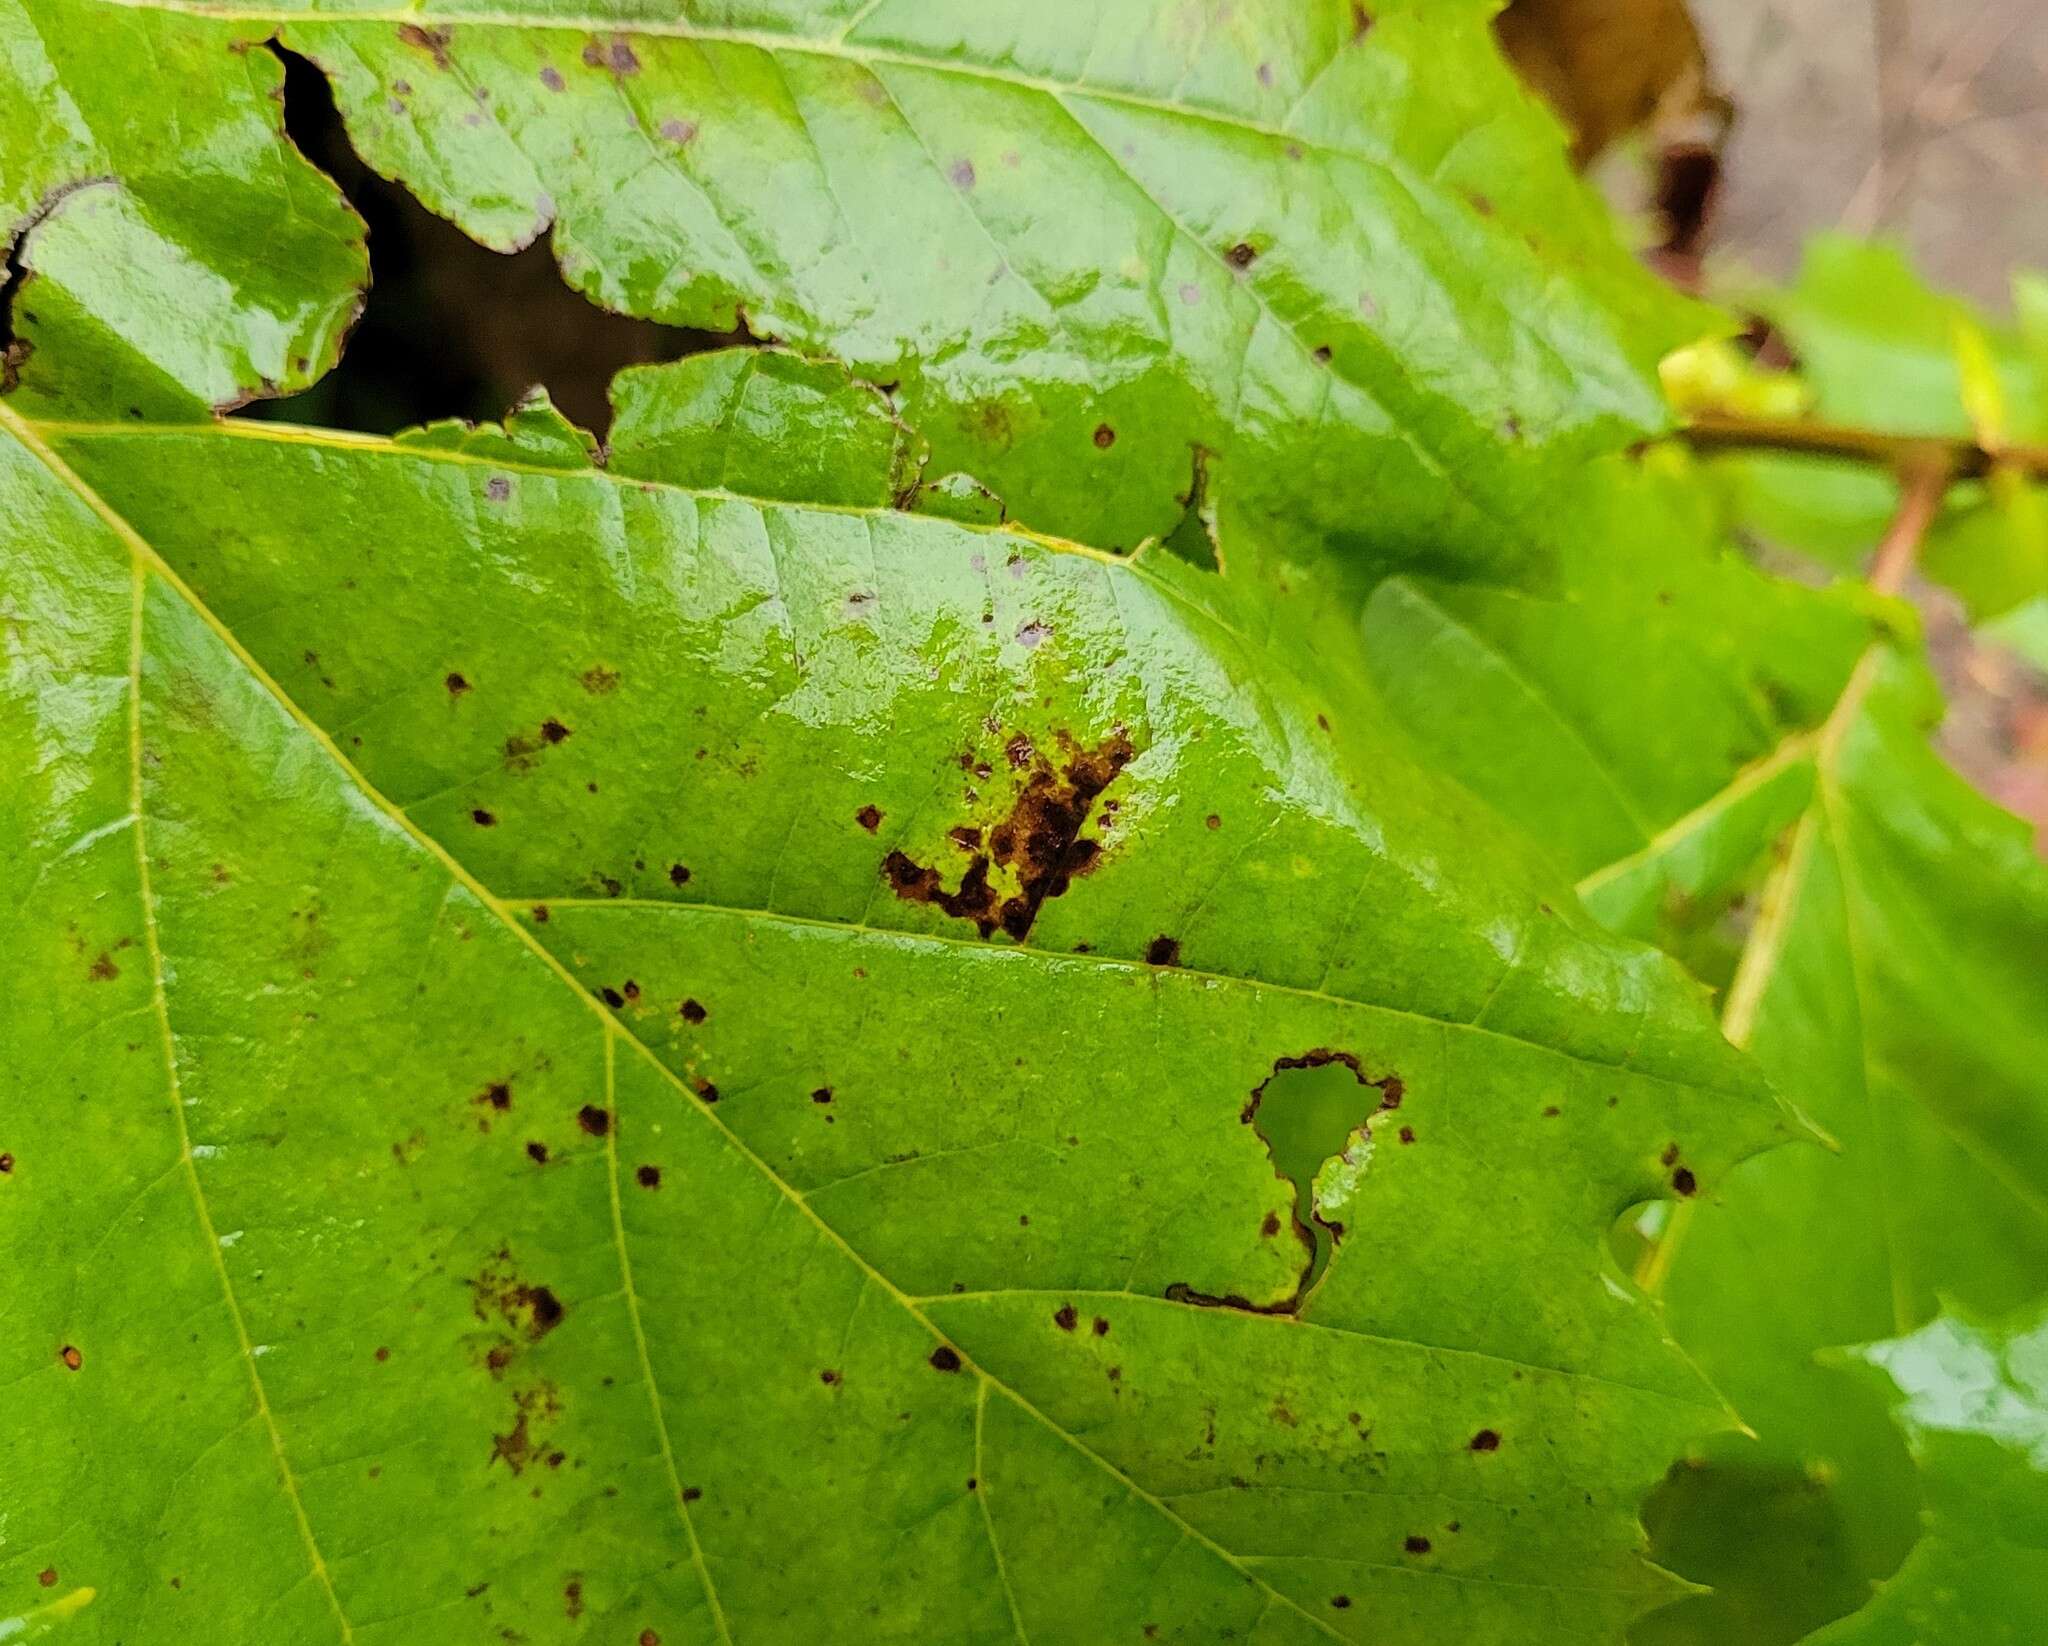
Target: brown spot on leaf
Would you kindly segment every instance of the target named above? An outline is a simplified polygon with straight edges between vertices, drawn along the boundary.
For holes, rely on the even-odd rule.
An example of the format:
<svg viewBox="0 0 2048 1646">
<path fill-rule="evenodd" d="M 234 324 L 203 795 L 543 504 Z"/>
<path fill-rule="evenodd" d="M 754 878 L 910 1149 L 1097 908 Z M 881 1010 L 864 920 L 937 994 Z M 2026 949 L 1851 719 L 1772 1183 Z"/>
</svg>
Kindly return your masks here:
<svg viewBox="0 0 2048 1646">
<path fill-rule="evenodd" d="M 1239 270 L 1247 269 L 1256 259 L 1259 252 L 1247 242 L 1239 242 L 1231 247 L 1224 255 L 1227 263 L 1232 267 Z"/>
<path fill-rule="evenodd" d="M 1363 39 L 1374 26 L 1374 18 L 1363 4 L 1353 0 L 1351 7 L 1352 26 L 1350 39 L 1355 43 Z"/>
<path fill-rule="evenodd" d="M 592 665 L 579 676 L 579 682 L 585 691 L 593 695 L 606 695 L 617 689 L 623 678 L 618 672 L 602 665 Z"/>
<path fill-rule="evenodd" d="M 540 734 L 543 742 L 549 745 L 557 745 L 572 735 L 571 729 L 555 718 L 549 718 L 543 722 L 540 728 Z"/>
<path fill-rule="evenodd" d="M 1096 447 L 1106 449 L 1114 445 L 1116 438 L 1115 430 L 1105 423 L 1097 426 L 1093 433 L 1093 442 Z"/>
<path fill-rule="evenodd" d="M 1108 1335 L 1110 1329 L 1110 1325 L 1106 1318 L 1098 1316 L 1092 1320 L 1092 1331 L 1095 1336 L 1100 1337 Z"/>
<path fill-rule="evenodd" d="M 1430 1552 L 1432 1546 L 1430 1540 L 1425 1536 L 1411 1534 L 1405 1538 L 1403 1546 L 1405 1551 L 1410 1554 L 1418 1555 Z"/>
<path fill-rule="evenodd" d="M 0 1175 L 12 1174 L 15 1164 L 15 1158 L 11 1152 L 0 1152 Z"/>
<path fill-rule="evenodd" d="M 833 1101 L 833 1090 L 829 1087 L 822 1087 L 812 1090 L 811 1099 L 814 1104 L 824 1105 L 829 1104 Z"/>
<path fill-rule="evenodd" d="M 87 975 L 91 981 L 111 981 L 120 975 L 118 966 L 106 951 L 101 951 L 94 960 Z"/>
<path fill-rule="evenodd" d="M 1181 957 L 1179 940 L 1170 936 L 1162 934 L 1153 939 L 1147 948 L 1145 959 L 1148 964 L 1159 966 L 1179 966 Z"/>
<path fill-rule="evenodd" d="M 450 67 L 449 46 L 452 40 L 452 28 L 446 26 L 424 27 L 409 23 L 400 23 L 396 31 L 397 37 L 402 43 L 429 53 L 436 68 L 446 72 Z"/>
<path fill-rule="evenodd" d="M 1053 1320 L 1062 1331 L 1072 1332 L 1076 1329 L 1078 1318 L 1077 1311 L 1071 1303 L 1067 1303 L 1054 1313 Z"/>
<path fill-rule="evenodd" d="M 1469 1449 L 1474 1452 L 1492 1452 L 1497 1450 L 1500 1444 L 1501 1438 L 1498 1432 L 1489 1428 L 1483 1428 L 1473 1435 L 1469 1443 Z"/>
<path fill-rule="evenodd" d="M 862 828 L 871 834 L 876 832 L 884 815 L 878 807 L 870 803 L 862 807 L 854 816 Z"/>
<path fill-rule="evenodd" d="M 539 71 L 539 79 L 546 88 L 553 92 L 564 91 L 566 83 L 559 70 L 550 64 L 542 67 Z"/>
<path fill-rule="evenodd" d="M 1101 854 L 1098 842 L 1080 838 L 1096 799 L 1135 754 L 1128 739 L 1120 730 L 1091 751 L 1063 736 L 1064 764 L 1059 770 L 1024 739 L 1022 757 L 1031 769 L 1007 816 L 987 830 L 987 851 L 976 851 L 955 890 L 948 892 L 938 871 L 895 849 L 883 860 L 881 873 L 901 900 L 931 904 L 950 916 L 971 922 L 985 939 L 999 927 L 1019 942 L 1027 936 L 1044 901 L 1067 892 L 1073 877 L 1090 872 Z M 989 875 L 995 865 L 1008 870 L 1018 889 L 1010 897 L 1001 898 Z M 1012 739 L 1008 751 L 1017 759 L 1019 739 Z"/>
<path fill-rule="evenodd" d="M 77 1347 L 68 1344 L 63 1346 L 60 1351 L 60 1359 L 67 1369 L 74 1371 L 80 1370 L 82 1363 L 82 1353 Z"/>
<path fill-rule="evenodd" d="M 709 1015 L 703 1005 L 693 998 L 686 998 L 679 1007 L 679 1015 L 687 1022 L 694 1025 L 703 1023 Z"/>
<path fill-rule="evenodd" d="M 841 1380 L 841 1375 L 837 1370 L 828 1368 L 820 1371 L 819 1381 L 827 1386 L 837 1386 Z"/>
<path fill-rule="evenodd" d="M 949 1373 L 958 1371 L 962 1363 L 957 1351 L 946 1345 L 941 1345 L 934 1349 L 928 1359 L 928 1363 L 936 1370 Z"/>
<path fill-rule="evenodd" d="M 957 187 L 963 190 L 971 190 L 976 184 L 976 173 L 972 162 L 964 157 L 955 161 L 948 170 L 949 180 Z"/>
<path fill-rule="evenodd" d="M 698 125 L 693 121 L 669 116 L 661 122 L 659 130 L 662 137 L 679 145 L 687 144 L 693 140 L 698 132 Z"/>
<path fill-rule="evenodd" d="M 641 1165 L 635 1171 L 636 1182 L 642 1187 L 651 1190 L 659 1188 L 662 1177 L 661 1169 L 652 1165 Z"/>
<path fill-rule="evenodd" d="M 525 1146 L 525 1151 L 531 1160 L 537 1164 L 544 1165 L 548 1162 L 550 1156 L 548 1146 L 544 1143 L 536 1140 L 528 1142 Z"/>
<path fill-rule="evenodd" d="M 451 696 L 459 697 L 472 689 L 471 684 L 461 672 L 451 671 L 446 675 L 444 683 L 446 690 Z"/>
<path fill-rule="evenodd" d="M 578 1109 L 577 1117 L 579 1126 L 586 1134 L 602 1137 L 609 1133 L 612 1118 L 608 1110 L 594 1105 L 585 1105 Z"/>
<path fill-rule="evenodd" d="M 1696 1192 L 1697 1184 L 1695 1174 L 1688 1168 L 1680 1166 L 1671 1175 L 1671 1183 L 1674 1190 L 1681 1196 L 1690 1197 Z"/>
<path fill-rule="evenodd" d="M 471 814 L 473 823 L 480 827 L 494 827 L 497 822 L 495 815 L 487 809 L 479 807 L 474 809 Z"/>
<path fill-rule="evenodd" d="M 542 1448 L 535 1441 L 532 1431 L 535 1426 L 550 1422 L 560 1414 L 561 1404 L 553 1385 L 543 1382 L 530 1389 L 514 1391 L 514 1422 L 505 1434 L 494 1434 L 490 1464 L 502 1460 L 515 1475 L 519 1474 Z"/>
</svg>

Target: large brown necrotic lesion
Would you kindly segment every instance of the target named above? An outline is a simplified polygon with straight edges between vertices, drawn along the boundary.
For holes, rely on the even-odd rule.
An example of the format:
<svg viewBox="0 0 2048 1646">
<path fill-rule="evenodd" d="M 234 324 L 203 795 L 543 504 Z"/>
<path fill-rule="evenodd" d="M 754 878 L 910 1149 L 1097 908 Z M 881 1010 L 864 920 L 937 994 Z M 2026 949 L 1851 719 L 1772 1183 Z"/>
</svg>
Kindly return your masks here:
<svg viewBox="0 0 2048 1646">
<path fill-rule="evenodd" d="M 985 939 L 1000 929 L 1019 942 L 1028 935 L 1045 900 L 1065 894 L 1074 878 L 1092 871 L 1101 856 L 1101 842 L 1082 833 L 1099 799 L 1136 752 L 1120 728 L 1092 749 L 1062 733 L 1058 765 L 1023 740 L 1013 739 L 1008 749 L 1028 751 L 1022 763 L 1027 775 L 1007 814 L 989 826 L 967 825 L 950 831 L 954 843 L 972 854 L 956 888 L 948 891 L 938 868 L 918 862 L 898 848 L 887 853 L 880 871 L 900 899 L 930 904 L 952 917 L 970 922 Z"/>
</svg>

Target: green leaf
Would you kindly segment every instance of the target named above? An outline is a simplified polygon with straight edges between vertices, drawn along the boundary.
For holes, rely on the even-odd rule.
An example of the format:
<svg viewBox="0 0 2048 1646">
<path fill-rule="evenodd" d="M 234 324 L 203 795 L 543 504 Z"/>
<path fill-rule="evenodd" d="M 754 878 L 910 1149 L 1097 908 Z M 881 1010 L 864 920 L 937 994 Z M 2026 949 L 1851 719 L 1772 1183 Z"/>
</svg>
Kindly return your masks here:
<svg viewBox="0 0 2048 1646">
<path fill-rule="evenodd" d="M 1659 841 L 1664 829 L 1696 807 L 1725 805 L 1750 785 L 1729 789 L 1748 770 L 1781 761 L 1785 744 L 1822 721 L 1870 634 L 1870 622 L 1850 601 L 1768 578 L 1721 546 L 1719 520 L 1692 464 L 1676 453 L 1650 463 L 1613 462 L 1590 469 L 1558 505 L 1587 528 L 1566 552 L 1556 595 L 1406 576 L 1375 589 L 1364 611 L 1365 647 L 1375 684 L 1444 768 L 1546 844 L 1610 924 L 1652 936 L 1669 898 L 1713 889 Z"/>
<path fill-rule="evenodd" d="M 1847 1573 L 1866 1583 L 1888 1574 L 1912 1539 L 1915 1493 L 1909 1464 L 1882 1407 L 1813 1359 L 1823 1348 L 1918 1326 L 1947 1294 L 1983 1310 L 2006 1310 L 2039 1295 L 2048 1260 L 2048 1040 L 2035 981 L 2048 965 L 2048 879 L 2023 824 L 1980 799 L 1925 746 L 1932 685 L 1880 643 L 1865 659 L 1813 748 L 1814 791 L 1768 884 L 1724 1014 L 1732 1039 L 1749 1046 L 1787 1094 L 1838 1142 L 1838 1154 L 1794 1150 L 1745 1164 L 1710 1204 L 1682 1217 L 1651 1263 L 1674 1328 L 1760 1437 L 1717 1452 L 1739 1468 L 1775 1467 L 1794 1492 L 1803 1473 L 1828 1483 Z M 1783 1617 L 1818 1623 L 1788 1592 Z M 1710 1604 L 1695 1602 L 1708 1638 Z"/>
<path fill-rule="evenodd" d="M 1939 705 L 1909 616 L 1868 596 L 1793 587 L 1717 552 L 1711 502 L 1688 483 L 1695 464 L 1589 474 L 1607 497 L 1610 527 L 1568 559 L 1561 598 L 1393 579 L 1368 604 L 1365 631 L 1376 680 L 1430 759 L 1536 833 L 1599 917 L 1656 940 L 1725 992 L 1724 1023 L 1833 1146 L 1777 1151 L 1742 1164 L 1718 1193 L 1657 1220 L 1639 1279 L 1663 1297 L 1674 1332 L 1756 1434 L 1703 1447 L 1653 1499 L 1647 1512 L 1660 1559 L 1718 1592 L 1682 1601 L 1634 1631 L 1638 1645 L 1791 1640 L 1859 1605 L 1913 1544 L 1918 1496 L 1911 1462 L 1883 1404 L 1813 1358 L 1826 1349 L 1910 1329 L 1931 1316 L 1940 1294 L 1999 1311 L 2038 1295 L 2048 1268 L 2048 1032 L 2035 980 L 2048 973 L 2048 877 L 2022 824 L 1976 796 L 1926 745 Z"/>
<path fill-rule="evenodd" d="M 1119 1639 L 1604 1640 L 1675 1585 L 1641 1560 L 1637 1500 L 1671 1453 L 1727 1418 L 1602 1255 L 1613 1208 L 1669 1189 L 1673 1139 L 1704 1190 L 1785 1124 L 1669 961 L 1602 932 L 1487 810 L 1421 771 L 1344 655 L 1304 653 L 1267 583 L 842 500 L 826 507 L 736 494 L 759 449 L 795 449 L 847 499 L 897 460 L 839 391 L 841 451 L 806 450 L 835 395 L 817 374 L 762 360 L 734 400 L 729 356 L 632 379 L 609 467 L 574 465 L 575 432 L 538 403 L 507 427 L 382 441 L 267 425 L 28 424 L 0 405 L 7 621 L 5 874 L 25 939 L 3 958 L 12 1103 L 0 1189 L 0 1300 L 10 1331 L 0 1594 L 95 1593 L 78 1616 L 121 1641 L 434 1640 L 492 1630 L 686 1641 Z M 1255 1117 L 1297 1066 L 1351 1074 L 1349 1167 L 1317 1172 L 1328 1267 L 1298 1302 L 1312 1244 Z"/>
<path fill-rule="evenodd" d="M 1922 1477 L 1926 1501 L 1923 1536 L 1908 1561 L 1863 1611 L 1814 1637 L 1814 1646 L 1990 1646 L 2027 1640 L 2048 1605 L 2048 1307 L 2038 1302 L 2005 1322 L 1980 1321 L 1964 1310 L 1949 1308 L 1915 1332 L 1853 1350 L 1894 1405 Z"/>
<path fill-rule="evenodd" d="M 1195 7 L 1065 0 L 992 14 L 983 5 L 782 0 L 655 20 L 631 6 L 408 10 L 399 18 L 291 5 L 218 19 L 168 4 L 138 13 L 104 0 L 65 1 L 218 58 L 230 40 L 253 62 L 269 32 L 325 68 L 361 154 L 488 245 L 509 250 L 549 230 L 567 278 L 604 306 L 681 325 L 751 328 L 894 386 L 906 421 L 931 442 L 936 474 L 972 473 L 1036 527 L 1116 550 L 1171 531 L 1183 509 L 1194 447 L 1237 461 L 1239 495 L 1319 546 L 1325 537 L 1370 563 L 1505 568 L 1568 536 L 1546 496 L 1585 457 L 1666 426 L 1654 362 L 1708 321 L 1637 268 L 1597 201 L 1568 170 L 1560 133 L 1498 59 L 1485 0 L 1398 0 L 1366 10 L 1333 0 L 1207 0 Z M 151 96 L 210 116 L 223 94 L 210 79 L 169 74 Z M 164 218 L 174 242 L 229 216 L 209 195 Z M 302 261 L 305 277 L 343 302 L 349 279 Z"/>
<path fill-rule="evenodd" d="M 303 388 L 333 365 L 368 276 L 362 225 L 331 185 L 282 138 L 282 65 L 272 53 L 252 49 L 247 25 L 203 16 L 174 16 L 87 0 L 0 0 L 0 243 L 15 247 L 24 276 L 13 298 L 14 342 L 0 379 L 22 409 L 155 418 L 189 416 Z"/>
</svg>

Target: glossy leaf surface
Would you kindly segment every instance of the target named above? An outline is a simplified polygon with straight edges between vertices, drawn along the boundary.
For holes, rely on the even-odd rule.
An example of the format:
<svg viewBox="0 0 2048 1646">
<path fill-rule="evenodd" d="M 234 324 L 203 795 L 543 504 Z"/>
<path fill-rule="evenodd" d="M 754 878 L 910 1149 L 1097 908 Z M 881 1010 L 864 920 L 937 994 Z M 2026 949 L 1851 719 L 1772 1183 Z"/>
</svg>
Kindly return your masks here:
<svg viewBox="0 0 2048 1646">
<path fill-rule="evenodd" d="M 1491 816 L 1417 769 L 1352 667 L 1290 669 L 1259 583 L 846 501 L 826 508 L 703 489 L 704 464 L 745 471 L 724 357 L 640 377 L 605 471 L 538 405 L 506 428 L 369 442 L 271 427 L 8 426 L 6 608 L 24 621 L 10 692 L 9 890 L 32 941 L 9 950 L 10 1169 L 0 1190 L 11 1342 L 5 1592 L 21 1609 L 93 1589 L 75 1619 L 107 1640 L 439 1639 L 469 1629 L 695 1640 L 1439 1639 L 1448 1634 L 1598 1641 L 1672 1587 L 1640 1559 L 1636 1501 L 1672 1451 L 1727 1419 L 1643 1307 L 1604 1276 L 1600 1233 L 1618 1206 L 1671 1188 L 1674 1143 L 1702 1187 L 1784 1126 L 1670 963 L 1602 933 Z M 1315 1204 L 1342 1236 L 1310 1295 L 1295 1196 L 1245 1112 L 1292 1062 L 1353 1072 L 1352 1168 L 1320 1173 Z M 741 403 L 850 436 L 816 468 L 851 498 L 896 462 L 816 373 L 754 370 Z"/>
<path fill-rule="evenodd" d="M 271 32 L 327 70 L 357 149 L 486 244 L 510 249 L 549 230 L 567 278 L 603 305 L 677 324 L 751 329 L 840 359 L 896 392 L 944 472 L 973 473 L 1028 523 L 1115 551 L 1168 532 L 1179 517 L 1197 447 L 1238 459 L 1237 489 L 1293 529 L 1374 562 L 1503 568 L 1566 536 L 1544 494 L 1589 452 L 1610 449 L 1666 421 L 1650 368 L 1705 320 L 1638 270 L 1563 159 L 1561 135 L 1500 62 L 1480 0 L 1379 5 L 1066 0 L 1032 7 L 785 0 L 656 16 L 632 5 L 365 12 L 348 5 L 194 11 L 70 1 L 208 53 L 234 43 L 253 62 Z M 173 95 L 211 107 L 220 93 L 190 78 Z"/>
<path fill-rule="evenodd" d="M 1815 1646 L 2019 1646 L 2048 1608 L 2048 1321 L 2038 1303 L 2003 1322 L 1985 1322 L 1951 1308 L 1908 1336 L 1860 1347 L 1854 1353 L 1893 1402 L 1926 1485 L 1925 1536 L 1906 1563 L 1864 1612 L 1815 1638 Z"/>
</svg>

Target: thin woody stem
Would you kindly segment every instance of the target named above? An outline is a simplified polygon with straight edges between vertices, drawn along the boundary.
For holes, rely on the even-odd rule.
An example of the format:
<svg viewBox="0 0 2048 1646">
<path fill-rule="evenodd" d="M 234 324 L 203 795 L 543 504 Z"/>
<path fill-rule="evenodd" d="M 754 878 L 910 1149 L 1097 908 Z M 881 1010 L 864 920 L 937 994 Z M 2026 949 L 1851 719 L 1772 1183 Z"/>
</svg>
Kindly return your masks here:
<svg viewBox="0 0 2048 1646">
<path fill-rule="evenodd" d="M 1927 531 L 1939 511 L 1953 473 L 1941 453 L 1922 454 L 1900 471 L 1902 494 L 1900 504 L 1873 556 L 1867 578 L 1870 587 L 1883 594 L 1898 594 L 1903 588 Z"/>
<path fill-rule="evenodd" d="M 1995 467 L 2048 480 L 2048 448 L 2036 446 L 2000 446 L 1993 450 L 1973 440 L 1902 435 L 1796 419 L 1754 419 L 1701 413 L 1678 431 L 1678 438 L 1702 452 L 1752 451 L 1838 458 L 1901 471 L 1938 460 L 1953 479 L 1980 479 Z"/>
</svg>

